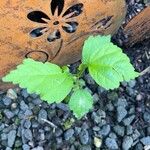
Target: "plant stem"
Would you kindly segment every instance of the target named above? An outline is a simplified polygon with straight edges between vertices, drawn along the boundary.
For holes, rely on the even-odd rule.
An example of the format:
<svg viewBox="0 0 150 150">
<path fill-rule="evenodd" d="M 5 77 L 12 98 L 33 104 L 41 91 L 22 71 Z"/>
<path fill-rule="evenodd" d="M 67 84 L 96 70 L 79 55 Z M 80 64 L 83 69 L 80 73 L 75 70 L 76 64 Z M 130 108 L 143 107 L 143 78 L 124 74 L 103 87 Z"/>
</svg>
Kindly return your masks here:
<svg viewBox="0 0 150 150">
<path fill-rule="evenodd" d="M 82 63 L 79 67 L 78 71 L 79 71 L 76 76 L 79 80 L 80 76 L 81 78 L 82 76 L 85 71 L 87 67 L 87 65 L 83 64 Z"/>
</svg>

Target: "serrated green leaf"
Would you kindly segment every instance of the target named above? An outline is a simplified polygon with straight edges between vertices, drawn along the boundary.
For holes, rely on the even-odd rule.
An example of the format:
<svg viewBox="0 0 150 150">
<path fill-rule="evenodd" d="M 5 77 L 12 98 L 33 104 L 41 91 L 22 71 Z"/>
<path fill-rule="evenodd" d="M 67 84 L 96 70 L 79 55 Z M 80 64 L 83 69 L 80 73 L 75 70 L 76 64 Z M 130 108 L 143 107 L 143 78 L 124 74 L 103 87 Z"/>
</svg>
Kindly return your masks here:
<svg viewBox="0 0 150 150">
<path fill-rule="evenodd" d="M 85 115 L 85 114 L 89 112 L 90 109 L 92 109 L 93 103 L 93 99 L 91 95 L 87 90 L 79 89 L 73 93 L 70 99 L 69 104 L 70 109 L 72 110 L 75 116 L 79 119 Z"/>
<path fill-rule="evenodd" d="M 47 63 L 38 62 L 31 59 L 25 59 L 23 62 L 23 64 L 19 65 L 16 70 L 10 72 L 7 76 L 3 78 L 3 81 L 8 82 L 13 82 L 14 84 L 18 84 L 23 88 L 27 88 L 28 92 L 31 93 L 35 93 L 40 95 L 42 99 L 50 103 L 56 102 L 57 103 L 61 102 L 70 92 L 73 86 L 73 79 L 69 72 L 69 69 L 62 70 L 60 67 L 54 64 L 50 63 L 47 62 Z"/>
<path fill-rule="evenodd" d="M 119 87 L 121 81 L 128 81 L 132 79 L 133 79 L 139 75 L 139 73 L 135 72 L 135 70 L 133 66 L 131 64 L 129 59 L 126 54 L 123 53 L 122 50 L 111 42 L 111 37 L 109 36 L 90 36 L 85 42 L 83 49 L 82 57 L 83 59 L 82 60 L 83 64 L 87 65 L 89 70 L 90 75 L 91 75 L 98 84 L 108 90 L 109 89 L 113 89 Z"/>
</svg>

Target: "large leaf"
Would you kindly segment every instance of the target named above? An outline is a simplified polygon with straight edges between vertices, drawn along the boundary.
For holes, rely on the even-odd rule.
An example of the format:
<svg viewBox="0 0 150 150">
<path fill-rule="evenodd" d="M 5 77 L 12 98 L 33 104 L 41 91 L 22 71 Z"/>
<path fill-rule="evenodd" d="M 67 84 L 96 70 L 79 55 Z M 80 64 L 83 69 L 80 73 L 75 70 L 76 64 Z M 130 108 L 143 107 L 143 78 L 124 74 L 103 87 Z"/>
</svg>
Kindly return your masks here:
<svg viewBox="0 0 150 150">
<path fill-rule="evenodd" d="M 41 98 L 42 99 L 50 103 L 56 102 L 57 103 L 61 102 L 69 93 L 71 90 L 73 86 L 73 79 L 71 75 L 70 74 L 68 69 L 63 70 L 58 66 L 54 64 L 50 63 L 47 62 L 47 63 L 38 62 L 31 59 L 25 59 L 23 63 L 24 64 L 19 65 L 16 70 L 10 72 L 7 76 L 3 78 L 3 81 L 8 82 L 13 82 L 14 84 L 18 84 L 23 88 L 27 88 L 27 89 L 29 93 L 33 93 L 40 94 Z"/>
<path fill-rule="evenodd" d="M 129 59 L 126 54 L 123 53 L 122 50 L 111 42 L 111 37 L 109 36 L 90 36 L 85 42 L 83 49 L 82 57 L 83 59 L 82 60 L 83 64 L 87 65 L 90 73 L 91 75 L 98 84 L 103 87 L 107 89 L 112 89 L 117 88 L 122 81 L 128 81 L 132 79 L 133 79 L 139 75 L 138 73 L 134 71 L 134 67 L 131 64 Z"/>
<path fill-rule="evenodd" d="M 69 106 L 70 108 L 73 112 L 76 117 L 80 119 L 84 115 L 92 108 L 93 104 L 93 99 L 91 95 L 87 90 L 79 89 L 75 91 L 72 95 L 69 102 Z"/>
</svg>

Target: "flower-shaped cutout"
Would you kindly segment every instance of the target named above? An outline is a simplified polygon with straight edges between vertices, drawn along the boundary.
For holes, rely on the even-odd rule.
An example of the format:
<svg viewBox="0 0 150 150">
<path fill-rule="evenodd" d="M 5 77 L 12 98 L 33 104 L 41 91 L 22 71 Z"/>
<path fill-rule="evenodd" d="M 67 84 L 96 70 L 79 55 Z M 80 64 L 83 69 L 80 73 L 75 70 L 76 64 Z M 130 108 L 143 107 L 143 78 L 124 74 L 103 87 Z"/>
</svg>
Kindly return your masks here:
<svg viewBox="0 0 150 150">
<path fill-rule="evenodd" d="M 43 24 L 42 26 L 34 29 L 30 32 L 30 36 L 36 38 L 34 37 L 39 37 L 46 33 L 48 34 L 47 39 L 50 42 L 54 41 L 61 38 L 61 34 L 60 30 L 62 29 L 64 31 L 68 33 L 73 33 L 77 30 L 78 24 L 78 23 L 74 18 L 80 15 L 83 11 L 83 4 L 81 3 L 76 4 L 67 9 L 63 14 L 62 14 L 64 6 L 64 0 L 52 0 L 50 4 L 50 8 L 51 12 L 49 13 L 51 14 L 50 17 L 45 13 L 41 11 L 34 11 L 30 12 L 27 16 L 31 21 L 38 23 Z"/>
</svg>

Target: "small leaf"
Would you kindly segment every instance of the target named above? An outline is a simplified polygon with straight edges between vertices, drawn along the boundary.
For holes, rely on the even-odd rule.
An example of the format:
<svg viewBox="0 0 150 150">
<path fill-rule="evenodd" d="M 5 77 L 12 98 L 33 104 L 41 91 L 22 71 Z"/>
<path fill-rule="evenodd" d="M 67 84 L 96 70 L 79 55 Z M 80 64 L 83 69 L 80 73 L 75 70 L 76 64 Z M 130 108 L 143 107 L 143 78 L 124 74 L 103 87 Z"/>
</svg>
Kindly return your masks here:
<svg viewBox="0 0 150 150">
<path fill-rule="evenodd" d="M 66 68 L 64 71 L 58 66 L 54 64 L 46 62 L 47 63 L 38 62 L 31 59 L 25 59 L 23 62 L 23 64 L 19 65 L 16 70 L 10 72 L 7 76 L 3 78 L 3 81 L 8 82 L 13 82 L 14 84 L 18 84 L 23 88 L 27 88 L 27 89 L 29 93 L 33 93 L 40 94 L 41 98 L 42 99 L 50 103 L 56 102 L 57 103 L 61 102 L 70 92 L 73 86 L 73 79 L 69 72 L 69 69 Z"/>
<path fill-rule="evenodd" d="M 69 104 L 70 109 L 72 110 L 75 116 L 79 119 L 84 115 L 89 112 L 89 111 L 92 107 L 93 103 L 93 99 L 91 95 L 87 90 L 79 89 L 73 93 L 70 99 Z"/>
<path fill-rule="evenodd" d="M 90 36 L 85 42 L 83 49 L 82 57 L 83 59 L 82 60 L 83 64 L 87 65 L 89 70 L 90 75 L 91 75 L 98 84 L 108 90 L 109 89 L 113 89 L 119 87 L 121 81 L 128 81 L 132 79 L 133 79 L 139 75 L 140 74 L 134 71 L 135 70 L 133 66 L 131 64 L 129 59 L 126 54 L 123 53 L 122 50 L 111 42 L 111 37 L 109 36 Z"/>
</svg>

